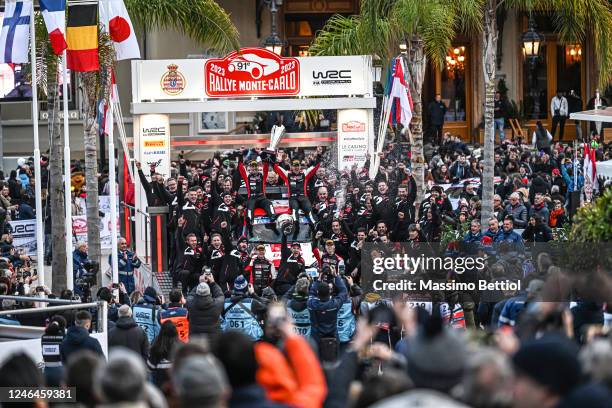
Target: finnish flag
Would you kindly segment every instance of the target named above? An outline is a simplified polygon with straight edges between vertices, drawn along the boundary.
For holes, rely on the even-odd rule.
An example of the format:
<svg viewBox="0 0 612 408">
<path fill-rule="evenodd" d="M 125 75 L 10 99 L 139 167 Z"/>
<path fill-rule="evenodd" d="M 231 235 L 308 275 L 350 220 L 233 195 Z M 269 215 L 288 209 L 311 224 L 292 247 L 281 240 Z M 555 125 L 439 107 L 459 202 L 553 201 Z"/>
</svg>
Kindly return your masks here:
<svg viewBox="0 0 612 408">
<path fill-rule="evenodd" d="M 0 62 L 5 63 L 25 63 L 29 62 L 29 52 L 30 26 L 32 7 L 32 0 L 6 0 L 5 10 L 3 18 L 2 27 L 0 38 Z"/>
</svg>

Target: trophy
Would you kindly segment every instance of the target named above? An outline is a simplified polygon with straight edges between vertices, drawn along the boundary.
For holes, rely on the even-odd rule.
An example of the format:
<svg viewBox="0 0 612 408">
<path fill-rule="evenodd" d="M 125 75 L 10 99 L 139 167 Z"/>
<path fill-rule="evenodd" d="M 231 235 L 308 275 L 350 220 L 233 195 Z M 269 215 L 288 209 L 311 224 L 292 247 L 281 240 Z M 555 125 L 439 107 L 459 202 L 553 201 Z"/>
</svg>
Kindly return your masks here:
<svg viewBox="0 0 612 408">
<path fill-rule="evenodd" d="M 270 143 L 269 147 L 263 150 L 260 155 L 262 160 L 274 158 L 276 153 L 276 149 L 284 133 L 285 129 L 284 125 L 279 126 L 275 125 L 272 127 Z"/>
</svg>

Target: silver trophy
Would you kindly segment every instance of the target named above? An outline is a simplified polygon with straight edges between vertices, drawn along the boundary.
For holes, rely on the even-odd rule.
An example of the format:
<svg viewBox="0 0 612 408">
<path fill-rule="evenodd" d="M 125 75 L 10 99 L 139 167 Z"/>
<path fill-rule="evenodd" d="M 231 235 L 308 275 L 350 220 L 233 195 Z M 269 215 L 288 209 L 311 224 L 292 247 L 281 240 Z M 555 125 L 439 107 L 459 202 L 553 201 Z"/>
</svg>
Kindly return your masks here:
<svg viewBox="0 0 612 408">
<path fill-rule="evenodd" d="M 279 126 L 275 125 L 272 128 L 271 133 L 270 146 L 266 149 L 271 152 L 275 152 L 278 145 L 285 131 L 285 129 L 284 125 Z"/>
</svg>

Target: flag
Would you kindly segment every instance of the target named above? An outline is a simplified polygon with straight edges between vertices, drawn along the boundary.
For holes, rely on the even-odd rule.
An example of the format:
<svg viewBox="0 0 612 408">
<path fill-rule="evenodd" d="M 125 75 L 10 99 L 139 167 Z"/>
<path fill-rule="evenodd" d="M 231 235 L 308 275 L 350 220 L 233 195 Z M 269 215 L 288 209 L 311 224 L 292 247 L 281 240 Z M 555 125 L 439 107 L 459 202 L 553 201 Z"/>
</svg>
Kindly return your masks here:
<svg viewBox="0 0 612 408">
<path fill-rule="evenodd" d="M 60 55 L 67 47 L 65 36 L 66 25 L 65 20 L 66 0 L 39 0 L 41 12 L 45 22 L 53 50 L 56 55 Z"/>
<path fill-rule="evenodd" d="M 114 71 L 111 71 L 111 86 L 109 98 L 110 100 L 110 104 L 104 99 L 100 99 L 98 109 L 98 122 L 101 135 L 109 135 L 110 129 L 114 124 L 109 113 L 109 109 L 112 109 L 113 104 L 118 102 L 118 91 L 115 79 Z"/>
<path fill-rule="evenodd" d="M 99 4 L 100 20 L 105 27 L 107 27 L 111 38 L 113 42 L 116 55 L 116 60 L 121 60 L 137 58 L 141 58 L 139 47 L 131 20 L 125 6 L 123 0 L 101 0 Z"/>
<path fill-rule="evenodd" d="M 30 20 L 31 20 L 32 0 L 15 1 L 17 0 L 6 0 L 5 8 L 0 39 L 0 62 L 7 63 L 29 63 Z"/>
<path fill-rule="evenodd" d="M 596 163 L 596 149 L 592 148 L 588 143 L 584 143 L 584 154 L 583 171 L 583 175 L 585 179 L 585 183 L 586 185 L 587 179 L 591 182 L 594 190 L 598 190 L 598 185 Z"/>
<path fill-rule="evenodd" d="M 99 69 L 98 50 L 98 4 L 86 4 L 84 5 L 71 5 L 68 10 L 68 17 L 66 33 L 68 49 L 67 54 L 67 65 L 68 69 L 79 72 L 95 71 Z"/>
<path fill-rule="evenodd" d="M 398 57 L 394 61 L 391 78 L 391 85 L 389 91 L 389 98 L 393 99 L 391 120 L 401 123 L 405 129 L 408 127 L 412 118 L 412 100 L 410 94 L 409 88 L 406 81 L 405 71 L 402 59 Z"/>
</svg>

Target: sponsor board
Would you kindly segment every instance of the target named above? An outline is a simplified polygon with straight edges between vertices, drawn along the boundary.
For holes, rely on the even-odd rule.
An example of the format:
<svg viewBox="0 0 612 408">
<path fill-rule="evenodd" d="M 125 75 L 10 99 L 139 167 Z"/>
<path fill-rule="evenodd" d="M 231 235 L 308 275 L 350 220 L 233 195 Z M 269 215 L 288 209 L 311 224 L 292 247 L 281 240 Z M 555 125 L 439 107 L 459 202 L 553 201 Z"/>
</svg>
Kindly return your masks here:
<svg viewBox="0 0 612 408">
<path fill-rule="evenodd" d="M 132 91 L 136 102 L 143 101 L 174 100 L 201 100 L 205 98 L 229 98 L 252 97 L 371 95 L 373 95 L 371 56 L 332 56 L 288 58 L 279 56 L 263 48 L 243 48 L 238 52 L 234 52 L 223 58 L 170 60 L 144 60 L 132 62 L 135 75 Z"/>
<path fill-rule="evenodd" d="M 11 227 L 13 239 L 13 246 L 19 251 L 23 251 L 30 256 L 36 256 L 37 245 L 36 238 L 36 222 L 35 218 L 30 220 L 24 220 L 8 221 Z"/>
<path fill-rule="evenodd" d="M 151 167 L 155 166 L 155 171 L 160 174 L 166 179 L 170 173 L 170 129 L 169 116 L 160 114 L 141 115 L 139 119 L 140 140 L 139 159 L 142 164 L 142 169 L 145 176 L 150 177 Z"/>
<path fill-rule="evenodd" d="M 369 133 L 368 112 L 364 109 L 349 109 L 338 111 L 338 170 L 349 169 L 355 164 L 359 167 L 363 166 L 367 160 Z"/>
</svg>

